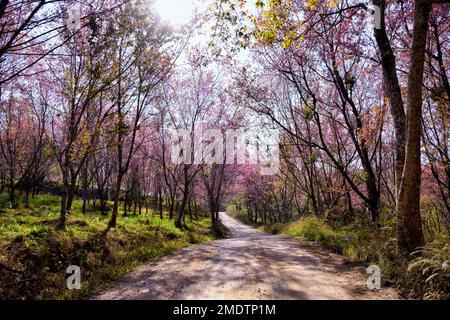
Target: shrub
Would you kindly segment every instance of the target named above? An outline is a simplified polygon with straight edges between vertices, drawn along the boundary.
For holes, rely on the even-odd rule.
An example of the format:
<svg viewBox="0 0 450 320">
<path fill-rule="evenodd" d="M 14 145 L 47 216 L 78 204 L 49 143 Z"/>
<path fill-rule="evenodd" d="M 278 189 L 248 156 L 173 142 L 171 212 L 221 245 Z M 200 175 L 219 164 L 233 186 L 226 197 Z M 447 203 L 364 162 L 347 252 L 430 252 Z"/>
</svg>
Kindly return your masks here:
<svg viewBox="0 0 450 320">
<path fill-rule="evenodd" d="M 46 207 L 58 206 L 60 203 L 60 198 L 52 195 L 41 195 L 32 200 L 33 204 L 37 207 L 48 206 Z"/>
<path fill-rule="evenodd" d="M 285 226 L 284 224 L 280 223 L 276 223 L 272 224 L 269 224 L 264 226 L 263 230 L 268 233 L 276 235 L 282 233 Z"/>
<path fill-rule="evenodd" d="M 313 216 L 309 216 L 288 224 L 283 232 L 284 234 L 295 237 L 304 237 L 309 240 L 316 241 L 322 243 L 326 247 L 337 252 L 342 252 L 343 247 L 340 241 L 341 235 L 336 231 L 326 224 L 324 220 Z"/>
<path fill-rule="evenodd" d="M 450 245 L 447 238 L 447 241 L 437 240 L 427 245 L 414 254 L 420 253 L 422 255 L 415 259 L 409 266 L 407 270 L 410 277 L 411 277 L 420 283 L 420 292 L 412 292 L 412 294 L 421 296 L 425 299 L 450 299 Z"/>
<path fill-rule="evenodd" d="M 8 209 L 12 208 L 12 203 L 11 203 L 9 194 L 5 192 L 1 192 L 3 193 L 0 193 L 0 209 Z"/>
</svg>

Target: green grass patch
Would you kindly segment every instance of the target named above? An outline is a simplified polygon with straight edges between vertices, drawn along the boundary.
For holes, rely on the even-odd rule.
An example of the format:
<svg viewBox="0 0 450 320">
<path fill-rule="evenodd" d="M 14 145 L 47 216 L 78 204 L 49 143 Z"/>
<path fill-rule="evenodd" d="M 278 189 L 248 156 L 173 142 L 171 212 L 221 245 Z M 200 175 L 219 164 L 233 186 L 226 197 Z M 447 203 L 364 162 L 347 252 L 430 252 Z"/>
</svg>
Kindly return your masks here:
<svg viewBox="0 0 450 320">
<path fill-rule="evenodd" d="M 211 231 L 210 218 L 200 217 L 191 221 L 186 218 L 186 228 L 182 230 L 175 227 L 173 221 L 165 218 L 161 220 L 158 215 L 147 214 L 123 216 L 120 212 L 117 227 L 111 230 L 105 238 L 101 233 L 106 227 L 110 217 L 94 212 L 80 213 L 81 201 L 75 201 L 73 211 L 67 219 L 67 228 L 63 231 L 55 231 L 59 215 L 59 199 L 51 196 L 38 196 L 31 200 L 28 208 L 21 206 L 17 209 L 4 209 L 0 214 L 0 299 L 75 299 L 84 298 L 103 289 L 112 281 L 119 279 L 139 265 L 155 258 L 163 256 L 175 250 L 196 243 L 208 242 L 216 238 Z M 69 265 L 77 265 L 81 267 L 82 290 L 67 290 L 66 285 L 66 270 Z"/>
</svg>

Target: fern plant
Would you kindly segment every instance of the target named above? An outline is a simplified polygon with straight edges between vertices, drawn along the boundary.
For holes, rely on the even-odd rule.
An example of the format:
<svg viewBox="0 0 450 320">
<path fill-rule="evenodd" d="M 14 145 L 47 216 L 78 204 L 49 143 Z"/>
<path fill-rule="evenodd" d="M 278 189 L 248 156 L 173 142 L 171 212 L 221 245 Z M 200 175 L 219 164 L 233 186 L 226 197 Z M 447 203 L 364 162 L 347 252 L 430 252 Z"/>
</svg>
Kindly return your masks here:
<svg viewBox="0 0 450 320">
<path fill-rule="evenodd" d="M 423 290 L 422 294 L 424 299 L 450 299 L 450 243 L 443 244 L 437 241 L 428 245 L 413 253 L 412 255 L 422 254 L 421 256 L 415 259 L 408 267 L 408 273 L 418 281 L 421 281 L 423 285 Z"/>
</svg>

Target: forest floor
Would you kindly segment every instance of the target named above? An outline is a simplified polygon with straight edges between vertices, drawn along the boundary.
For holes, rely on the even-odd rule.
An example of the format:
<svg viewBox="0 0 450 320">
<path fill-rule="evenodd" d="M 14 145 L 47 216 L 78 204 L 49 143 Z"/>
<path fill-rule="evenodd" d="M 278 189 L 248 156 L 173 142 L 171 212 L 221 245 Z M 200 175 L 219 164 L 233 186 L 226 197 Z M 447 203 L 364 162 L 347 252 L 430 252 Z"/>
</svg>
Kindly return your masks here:
<svg viewBox="0 0 450 320">
<path fill-rule="evenodd" d="M 394 288 L 384 288 L 374 291 L 369 290 L 366 285 L 367 276 L 364 267 L 346 264 L 343 257 L 306 243 L 300 243 L 292 238 L 264 233 L 250 227 L 222 212 L 220 216 L 223 223 L 229 231 L 229 238 L 192 246 L 175 252 L 141 267 L 93 299 L 399 299 Z"/>
<path fill-rule="evenodd" d="M 125 217 L 121 210 L 118 220 L 118 225 L 108 233 L 106 238 L 103 233 L 109 220 L 109 215 L 102 216 L 99 211 L 89 211 L 85 214 L 81 213 L 81 200 L 75 200 L 72 213 L 68 216 L 66 229 L 59 232 L 55 230 L 59 215 L 59 198 L 54 196 L 40 195 L 32 199 L 29 207 L 21 206 L 14 209 L 8 208 L 0 209 L 0 300 L 9 299 L 82 299 L 101 292 L 112 281 L 117 281 L 144 263 L 190 245 L 211 241 L 217 238 L 212 234 L 210 218 L 206 216 L 199 216 L 192 221 L 186 218 L 186 228 L 182 230 L 175 227 L 173 220 L 169 220 L 166 211 L 164 219 L 160 219 L 157 213 L 143 210 L 142 214 L 129 214 Z M 81 290 L 70 290 L 66 287 L 67 269 L 68 265 L 78 265 L 81 270 Z"/>
</svg>

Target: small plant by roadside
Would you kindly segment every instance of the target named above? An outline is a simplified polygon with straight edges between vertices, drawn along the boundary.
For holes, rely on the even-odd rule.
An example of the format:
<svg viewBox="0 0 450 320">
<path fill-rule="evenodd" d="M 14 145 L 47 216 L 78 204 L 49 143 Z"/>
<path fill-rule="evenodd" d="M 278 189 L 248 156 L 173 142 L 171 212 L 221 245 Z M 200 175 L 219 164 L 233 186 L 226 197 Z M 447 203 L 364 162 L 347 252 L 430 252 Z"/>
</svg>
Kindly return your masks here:
<svg viewBox="0 0 450 320">
<path fill-rule="evenodd" d="M 410 277 L 414 278 L 419 285 L 421 293 L 425 299 L 450 299 L 450 244 L 443 239 L 438 239 L 413 254 L 419 255 L 409 266 L 407 270 Z"/>
</svg>

